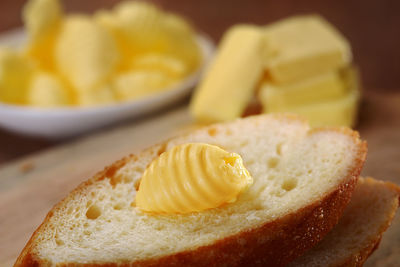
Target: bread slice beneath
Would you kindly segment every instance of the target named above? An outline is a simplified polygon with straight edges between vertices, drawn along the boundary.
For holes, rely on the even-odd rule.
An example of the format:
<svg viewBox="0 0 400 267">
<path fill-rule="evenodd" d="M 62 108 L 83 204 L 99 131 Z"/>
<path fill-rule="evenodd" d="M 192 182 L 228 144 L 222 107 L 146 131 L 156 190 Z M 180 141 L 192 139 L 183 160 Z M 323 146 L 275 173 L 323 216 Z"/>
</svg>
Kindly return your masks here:
<svg viewBox="0 0 400 267">
<path fill-rule="evenodd" d="M 305 121 L 290 115 L 260 115 L 224 124 L 216 124 L 170 140 L 117 162 L 78 187 L 50 211 L 42 224 L 33 235 L 19 257 L 15 266 L 27 266 L 32 264 L 65 266 L 71 264 L 89 264 L 97 266 L 112 264 L 147 266 L 216 266 L 283 265 L 294 259 L 321 240 L 326 233 L 335 225 L 350 199 L 366 156 L 366 143 L 360 140 L 357 133 L 346 128 L 319 129 L 311 130 Z M 136 210 L 134 200 L 144 169 L 155 157 L 177 145 L 190 142 L 202 142 L 217 145 L 226 150 L 238 153 L 242 156 L 245 165 L 255 182 L 248 190 L 241 194 L 236 202 L 202 212 L 179 215 L 151 215 Z"/>
<path fill-rule="evenodd" d="M 351 266 L 362 266 L 368 257 L 378 246 L 383 233 L 390 225 L 399 206 L 400 187 L 391 183 L 387 182 L 378 181 L 371 178 L 360 178 L 349 204 L 346 208 L 338 223 L 329 234 L 325 236 L 323 240 L 305 254 L 289 264 L 288 267 L 313 267 L 324 266 L 328 267 Z"/>
</svg>

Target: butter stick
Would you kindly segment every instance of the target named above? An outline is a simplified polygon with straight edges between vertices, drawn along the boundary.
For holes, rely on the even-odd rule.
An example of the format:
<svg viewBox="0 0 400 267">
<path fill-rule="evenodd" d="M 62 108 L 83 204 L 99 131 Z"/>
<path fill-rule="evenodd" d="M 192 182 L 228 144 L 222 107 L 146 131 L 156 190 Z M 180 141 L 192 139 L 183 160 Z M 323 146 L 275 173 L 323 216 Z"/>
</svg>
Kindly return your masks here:
<svg viewBox="0 0 400 267">
<path fill-rule="evenodd" d="M 272 112 L 286 112 L 299 114 L 309 120 L 311 126 L 315 127 L 318 126 L 344 126 L 353 127 L 355 124 L 357 113 L 358 104 L 360 97 L 360 83 L 357 70 L 352 66 L 350 66 L 345 68 L 338 73 L 340 75 L 344 89 L 343 96 L 323 99 L 309 103 L 290 105 L 284 104 L 279 107 L 277 103 L 273 104 L 268 108 L 266 105 L 271 104 L 272 99 L 263 98 L 259 98 L 263 106 L 263 111 L 267 113 Z M 278 100 L 275 95 L 275 101 L 282 102 L 282 100 Z M 298 95 L 299 99 L 301 99 L 302 95 Z M 292 98 L 297 96 L 291 95 Z M 258 95 L 261 96 L 262 92 Z"/>
<path fill-rule="evenodd" d="M 305 79 L 296 83 L 285 85 L 277 85 L 267 80 L 262 83 L 259 93 L 259 98 L 263 108 L 263 112 L 276 112 L 283 111 L 289 108 L 304 105 L 320 102 L 334 100 L 344 96 L 347 90 L 342 76 L 340 72 L 335 70 L 327 73 L 321 74 L 311 78 Z"/>
<path fill-rule="evenodd" d="M 263 52 L 264 63 L 271 80 L 278 84 L 285 84 L 294 82 L 347 65 L 351 62 L 351 50 L 348 42 L 334 27 L 321 17 L 316 15 L 310 15 L 306 16 L 297 16 L 277 22 L 265 27 L 263 32 L 265 36 L 265 48 Z"/>
<path fill-rule="evenodd" d="M 260 57 L 263 45 L 263 34 L 257 26 L 239 25 L 230 29 L 223 38 L 217 54 L 211 65 L 208 69 L 201 83 L 196 90 L 190 106 L 191 113 L 199 122 L 208 122 L 225 121 L 240 117 L 254 93 L 256 86 L 260 79 L 263 69 L 263 63 Z"/>
<path fill-rule="evenodd" d="M 311 126 L 315 127 L 328 126 L 341 126 L 354 127 L 357 113 L 358 102 L 360 97 L 360 92 L 354 89 L 345 96 L 337 100 L 330 101 L 317 103 L 310 105 L 306 106 L 302 106 L 290 109 L 288 109 L 288 112 L 296 113 L 308 119 Z"/>
</svg>

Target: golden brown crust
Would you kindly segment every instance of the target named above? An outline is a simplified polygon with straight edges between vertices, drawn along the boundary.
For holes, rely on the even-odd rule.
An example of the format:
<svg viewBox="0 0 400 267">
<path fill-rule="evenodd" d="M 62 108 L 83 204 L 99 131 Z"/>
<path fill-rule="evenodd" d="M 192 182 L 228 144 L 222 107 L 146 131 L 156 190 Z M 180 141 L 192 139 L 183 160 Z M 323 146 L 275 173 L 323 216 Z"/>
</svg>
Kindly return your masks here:
<svg viewBox="0 0 400 267">
<path fill-rule="evenodd" d="M 388 228 L 393 218 L 394 218 L 395 212 L 399 207 L 400 203 L 400 188 L 398 185 L 388 182 L 379 181 L 380 183 L 384 183 L 387 188 L 393 191 L 397 194 L 399 198 L 396 207 L 393 211 L 393 214 L 390 215 L 390 218 L 385 226 L 380 229 L 379 234 L 370 239 L 368 244 L 365 245 L 358 253 L 353 255 L 344 261 L 340 263 L 336 263 L 331 265 L 330 267 L 349 267 L 347 266 L 361 267 L 372 253 L 378 248 L 383 234 Z M 369 177 L 365 179 L 374 179 Z"/>
<path fill-rule="evenodd" d="M 339 186 L 314 203 L 284 217 L 260 226 L 220 240 L 213 244 L 188 251 L 153 259 L 131 262 L 107 263 L 79 264 L 79 266 L 210 266 L 283 266 L 302 254 L 322 239 L 337 223 L 343 211 L 350 200 L 365 160 L 367 148 L 366 142 L 360 141 L 358 133 L 349 129 L 336 128 L 332 129 L 351 136 L 358 147 L 358 152 L 355 164 Z M 114 173 L 116 169 L 120 168 L 128 162 L 136 159 L 136 155 L 131 155 L 108 167 L 90 179 L 80 185 L 50 211 L 43 222 L 32 236 L 18 258 L 14 266 L 44 266 L 48 264 L 35 255 L 34 246 L 36 235 L 42 230 L 53 215 L 53 211 L 62 206 L 72 195 L 84 192 L 87 186 L 105 178 Z M 289 116 L 277 115 L 290 120 L 298 120 L 298 116 Z M 161 145 L 156 145 L 148 150 L 160 149 Z M 58 266 L 71 266 L 71 262 L 57 265 Z M 308 134 L 318 131 L 323 131 L 327 129 L 313 130 Z"/>
<path fill-rule="evenodd" d="M 246 231 L 219 241 L 212 245 L 202 247 L 192 251 L 187 251 L 158 259 L 136 262 L 137 266 L 254 266 L 283 266 L 306 251 L 321 240 L 326 233 L 336 224 L 342 212 L 349 201 L 357 180 L 355 175 L 333 192 L 318 202 L 303 208 L 299 211 L 269 223 L 265 224 L 260 227 Z"/>
<path fill-rule="evenodd" d="M 358 254 L 351 255 L 351 257 L 350 257 L 343 262 L 338 264 L 333 264 L 329 266 L 332 267 L 350 267 L 348 266 L 357 267 L 362 267 L 364 263 L 368 258 L 378 247 L 382 236 L 380 235 L 381 236 L 377 236 L 375 240 L 371 240 L 371 243 L 367 246 L 362 249 Z"/>
<path fill-rule="evenodd" d="M 371 226 L 368 232 L 359 237 L 362 241 L 353 240 L 355 237 L 347 239 L 350 234 L 351 237 L 354 227 L 350 226 L 345 232 L 341 231 L 339 232 L 334 228 L 324 242 L 326 244 L 320 243 L 301 257 L 290 263 L 288 266 L 316 266 L 337 267 L 362 266 L 371 254 L 378 248 L 382 235 L 390 225 L 394 217 L 399 206 L 400 187 L 390 182 L 379 181 L 369 177 L 367 178 L 360 178 L 356 189 L 368 186 L 371 189 L 376 189 L 381 195 L 382 199 L 386 199 L 390 198 L 390 205 L 380 209 L 381 215 L 385 217 L 377 219 L 375 226 Z M 369 212 L 365 210 L 366 205 L 371 205 L 372 209 L 376 209 L 377 205 L 372 204 L 368 196 L 365 193 L 356 195 L 354 200 L 354 194 L 351 201 L 360 204 L 361 201 L 365 202 L 365 205 L 356 205 L 350 206 L 350 210 L 345 211 L 343 217 L 340 218 L 338 228 L 348 227 L 350 223 L 356 226 L 361 222 L 353 216 L 360 216 L 360 213 Z M 334 251 L 338 251 L 337 243 L 351 248 L 349 251 L 337 253 L 331 252 L 329 256 L 326 254 L 328 249 Z M 336 238 L 336 242 L 331 242 L 330 239 L 336 237 L 344 238 L 353 243 L 344 244 Z M 372 216 L 370 220 L 375 220 Z M 385 186 L 385 190 L 381 189 Z"/>
</svg>

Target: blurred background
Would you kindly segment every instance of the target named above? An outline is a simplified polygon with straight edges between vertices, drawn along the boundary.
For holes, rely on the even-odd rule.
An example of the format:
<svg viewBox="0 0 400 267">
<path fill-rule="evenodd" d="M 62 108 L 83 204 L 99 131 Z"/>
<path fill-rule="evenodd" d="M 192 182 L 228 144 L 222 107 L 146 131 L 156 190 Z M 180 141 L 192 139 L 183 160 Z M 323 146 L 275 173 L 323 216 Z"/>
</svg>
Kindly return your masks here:
<svg viewBox="0 0 400 267">
<path fill-rule="evenodd" d="M 213 1 L 209 0 L 198 1 L 176 0 L 157 0 L 152 2 L 168 10 L 176 12 L 188 18 L 198 30 L 205 32 L 217 43 L 225 30 L 230 26 L 237 23 L 245 22 L 261 24 L 266 24 L 294 14 L 309 13 L 319 13 L 332 23 L 350 40 L 353 50 L 355 61 L 361 70 L 363 85 L 366 92 L 389 93 L 399 90 L 400 78 L 400 2 L 395 0 L 386 0 L 382 1 L 368 0 L 328 1 L 307 0 L 303 1 L 289 0 L 276 0 L 272 1 L 254 0 L 250 1 L 230 0 Z M 20 156 L 52 146 L 58 143 L 35 138 L 23 137 L 0 130 L 0 164 Z M 21 15 L 21 9 L 26 1 L 20 0 L 2 0 L 0 4 L 0 31 L 4 32 L 22 26 Z M 89 13 L 99 8 L 108 8 L 120 1 L 114 0 L 70 0 L 62 2 L 67 12 L 82 12 Z"/>
<path fill-rule="evenodd" d="M 362 81 L 362 100 L 356 127 L 363 139 L 368 141 L 368 156 L 362 175 L 369 175 L 379 179 L 392 181 L 400 184 L 400 58 L 400 0 L 337 0 L 333 1 L 299 0 L 203 0 L 199 1 L 177 0 L 156 0 L 151 2 L 169 11 L 177 13 L 187 18 L 199 32 L 207 34 L 217 45 L 223 33 L 231 26 L 240 23 L 252 23 L 263 25 L 294 15 L 316 13 L 320 14 L 335 26 L 351 43 L 355 63 L 360 70 Z M 112 162 L 124 156 L 135 152 L 134 148 L 144 147 L 166 138 L 176 130 L 182 130 L 184 121 L 188 119 L 184 105 L 190 102 L 188 98 L 153 114 L 130 120 L 99 131 L 86 133 L 83 138 L 73 138 L 56 141 L 24 136 L 0 129 L 0 266 L 11 266 L 32 232 L 42 220 L 49 209 L 82 181 Z M 400 253 L 400 214 L 399 212 L 389 231 L 382 240 L 380 247 L 365 266 L 397 266 Z M 22 27 L 21 11 L 26 0 L 0 0 L 0 34 Z M 100 8 L 110 8 L 121 1 L 113 0 L 61 0 L 64 10 L 68 13 L 91 13 Z M 42 127 L 40 123 L 33 124 Z"/>
</svg>

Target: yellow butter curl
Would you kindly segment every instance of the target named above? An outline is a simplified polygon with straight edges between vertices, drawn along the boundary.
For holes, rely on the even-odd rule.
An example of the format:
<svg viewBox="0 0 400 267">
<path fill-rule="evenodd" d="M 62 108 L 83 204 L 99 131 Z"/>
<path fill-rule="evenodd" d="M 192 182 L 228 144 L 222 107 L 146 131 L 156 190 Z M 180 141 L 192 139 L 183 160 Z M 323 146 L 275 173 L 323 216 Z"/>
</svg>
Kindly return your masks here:
<svg viewBox="0 0 400 267">
<path fill-rule="evenodd" d="M 4 48 L 0 48 L 0 101 L 8 103 L 17 104 L 25 104 L 26 92 L 30 82 L 34 69 L 34 65 L 31 61 L 24 57 L 19 53 L 10 49 Z"/>
<path fill-rule="evenodd" d="M 242 159 L 238 154 L 228 152 L 216 146 L 202 143 L 189 143 L 177 146 L 168 151 L 163 153 L 151 163 L 144 173 L 136 197 L 136 206 L 141 210 L 149 212 L 162 213 L 184 213 L 195 212 L 218 207 L 226 203 L 230 203 L 236 201 L 239 193 L 250 186 L 254 181 L 244 166 Z"/>
<path fill-rule="evenodd" d="M 94 87 L 98 86 L 110 77 L 117 65 L 119 60 L 119 53 L 114 39 L 106 30 L 88 17 L 75 15 L 67 18 L 64 22 L 55 47 L 55 59 L 56 65 L 60 73 L 66 77 L 69 81 L 77 90 L 82 91 L 90 90 Z"/>
<path fill-rule="evenodd" d="M 66 106 L 72 104 L 72 94 L 70 89 L 55 75 L 50 73 L 42 72 L 37 72 L 33 77 L 30 86 L 28 90 L 27 99 L 27 103 L 34 106 L 41 107 L 49 107 Z"/>
<path fill-rule="evenodd" d="M 113 83 L 113 88 L 119 100 L 124 100 L 139 99 L 153 94 L 161 91 L 165 91 L 168 86 L 173 84 L 176 80 L 171 78 L 165 72 L 153 70 L 155 71 L 137 70 L 139 71 L 132 71 L 125 73 L 123 73 L 115 77 Z"/>
<path fill-rule="evenodd" d="M 54 71 L 54 62 L 53 53 L 55 42 L 59 32 L 63 17 L 62 7 L 59 0 L 32 0 L 27 2 L 23 10 L 23 18 L 27 33 L 29 38 L 25 47 L 25 53 L 30 57 L 35 60 L 38 66 L 44 69 Z"/>
</svg>

